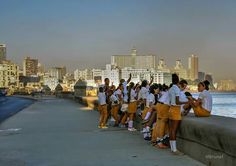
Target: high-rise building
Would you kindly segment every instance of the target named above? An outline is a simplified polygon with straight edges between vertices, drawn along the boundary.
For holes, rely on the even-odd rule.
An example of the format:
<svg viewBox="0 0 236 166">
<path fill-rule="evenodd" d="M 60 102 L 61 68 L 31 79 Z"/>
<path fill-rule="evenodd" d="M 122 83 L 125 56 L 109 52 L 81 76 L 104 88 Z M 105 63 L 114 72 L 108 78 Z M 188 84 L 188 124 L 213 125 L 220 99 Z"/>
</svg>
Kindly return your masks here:
<svg viewBox="0 0 236 166">
<path fill-rule="evenodd" d="M 5 87 L 9 88 L 11 85 L 17 87 L 19 86 L 19 66 L 15 64 L 10 61 L 2 61 L 2 63 L 0 65 L 0 87 Z"/>
<path fill-rule="evenodd" d="M 4 44 L 0 44 L 0 62 L 6 60 L 6 45 Z"/>
<path fill-rule="evenodd" d="M 49 70 L 49 74 L 51 77 L 55 77 L 56 78 L 62 82 L 63 78 L 64 75 L 65 77 L 66 73 L 66 67 L 54 67 L 50 69 Z"/>
<path fill-rule="evenodd" d="M 198 73 L 199 69 L 198 64 L 198 57 L 196 55 L 192 54 L 190 58 L 189 56 L 189 64 L 188 62 L 189 66 L 189 79 L 194 81 L 194 80 L 198 79 Z"/>
<path fill-rule="evenodd" d="M 137 50 L 134 48 L 133 48 L 130 55 L 113 55 L 111 58 L 111 64 L 114 65 L 115 65 L 121 69 L 126 67 L 130 67 L 140 69 L 148 69 L 155 68 L 156 63 L 156 59 L 155 55 L 137 55 Z"/>
<path fill-rule="evenodd" d="M 23 62 L 23 75 L 26 76 L 33 76 L 37 75 L 38 71 L 38 59 L 31 59 L 30 57 L 26 57 Z"/>
<path fill-rule="evenodd" d="M 201 81 L 205 80 L 205 72 L 198 72 L 198 79 Z"/>
</svg>

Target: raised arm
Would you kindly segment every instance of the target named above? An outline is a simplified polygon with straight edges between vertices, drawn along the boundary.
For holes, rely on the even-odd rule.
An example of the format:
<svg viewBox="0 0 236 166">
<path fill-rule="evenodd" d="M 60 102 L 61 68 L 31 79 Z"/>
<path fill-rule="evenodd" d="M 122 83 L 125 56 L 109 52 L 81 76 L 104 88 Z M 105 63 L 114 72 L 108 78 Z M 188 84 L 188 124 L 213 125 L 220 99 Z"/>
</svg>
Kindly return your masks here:
<svg viewBox="0 0 236 166">
<path fill-rule="evenodd" d="M 127 85 L 131 80 L 132 76 L 130 72 L 129 79 L 127 81 Z"/>
<path fill-rule="evenodd" d="M 150 87 L 152 85 L 154 78 L 152 74 L 151 79 L 149 85 Z"/>
</svg>

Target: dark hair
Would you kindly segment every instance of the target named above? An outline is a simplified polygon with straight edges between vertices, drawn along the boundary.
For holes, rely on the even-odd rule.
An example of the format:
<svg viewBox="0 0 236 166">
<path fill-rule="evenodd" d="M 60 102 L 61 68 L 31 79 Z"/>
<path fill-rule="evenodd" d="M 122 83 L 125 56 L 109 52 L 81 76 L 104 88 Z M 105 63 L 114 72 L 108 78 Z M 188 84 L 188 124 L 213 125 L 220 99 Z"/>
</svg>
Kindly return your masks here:
<svg viewBox="0 0 236 166">
<path fill-rule="evenodd" d="M 163 84 L 162 87 L 162 91 L 167 91 L 169 87 L 165 84 Z"/>
<path fill-rule="evenodd" d="M 209 90 L 209 88 L 210 82 L 208 80 L 204 80 L 203 82 L 205 86 L 205 89 L 208 90 Z"/>
<path fill-rule="evenodd" d="M 186 80 L 182 80 L 178 83 L 182 86 L 185 84 L 188 84 Z"/>
<path fill-rule="evenodd" d="M 109 78 L 105 78 L 104 81 L 110 80 L 109 79 Z"/>
<path fill-rule="evenodd" d="M 128 103 L 130 103 L 131 95 L 131 91 L 133 88 L 135 84 L 132 82 L 131 81 L 128 87 Z"/>
<path fill-rule="evenodd" d="M 149 90 L 150 92 L 150 93 L 154 94 L 156 92 L 153 90 L 158 89 L 158 85 L 156 84 L 152 84 L 154 85 L 151 85 Z"/>
<path fill-rule="evenodd" d="M 146 87 L 148 83 L 147 80 L 143 80 L 141 84 L 141 87 Z"/>
<path fill-rule="evenodd" d="M 99 87 L 99 92 L 102 92 L 100 93 L 104 92 L 104 88 L 103 87 Z"/>
<path fill-rule="evenodd" d="M 179 83 L 179 79 L 178 75 L 174 73 L 173 75 L 172 73 L 172 83 L 174 84 L 178 84 Z"/>
<path fill-rule="evenodd" d="M 185 95 L 188 97 L 192 97 L 192 94 L 189 92 L 185 92 Z"/>
</svg>

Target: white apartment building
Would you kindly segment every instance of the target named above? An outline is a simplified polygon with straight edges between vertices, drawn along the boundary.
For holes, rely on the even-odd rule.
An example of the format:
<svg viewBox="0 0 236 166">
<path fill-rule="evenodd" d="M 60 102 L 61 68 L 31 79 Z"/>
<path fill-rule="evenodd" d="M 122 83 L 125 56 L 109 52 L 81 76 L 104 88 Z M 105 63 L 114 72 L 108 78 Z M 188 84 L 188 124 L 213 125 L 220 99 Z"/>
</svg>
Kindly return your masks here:
<svg viewBox="0 0 236 166">
<path fill-rule="evenodd" d="M 74 77 L 75 81 L 78 81 L 79 79 L 86 80 L 92 80 L 93 79 L 92 76 L 92 70 L 88 69 L 81 70 L 77 69 L 74 71 Z"/>
<path fill-rule="evenodd" d="M 10 61 L 2 61 L 2 63 L 0 65 L 0 87 L 4 87 L 9 88 L 12 84 L 12 86 L 17 87 L 19 86 L 19 66 L 15 64 Z"/>
<path fill-rule="evenodd" d="M 118 86 L 120 81 L 120 71 L 116 66 L 109 64 L 107 64 L 106 67 L 106 69 L 102 71 L 102 83 L 104 83 L 104 79 L 107 78 L 111 79 L 110 80 L 110 83 L 113 83 L 113 85 Z"/>
</svg>

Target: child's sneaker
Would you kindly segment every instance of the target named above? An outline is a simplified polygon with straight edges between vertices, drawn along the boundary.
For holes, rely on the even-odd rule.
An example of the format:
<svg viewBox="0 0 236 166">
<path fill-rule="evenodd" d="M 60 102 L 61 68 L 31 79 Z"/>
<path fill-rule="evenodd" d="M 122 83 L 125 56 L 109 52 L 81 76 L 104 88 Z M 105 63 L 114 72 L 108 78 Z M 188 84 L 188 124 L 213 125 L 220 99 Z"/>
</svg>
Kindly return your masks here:
<svg viewBox="0 0 236 166">
<path fill-rule="evenodd" d="M 128 128 L 128 131 L 138 131 L 134 128 Z"/>
<path fill-rule="evenodd" d="M 103 127 L 100 125 L 98 125 L 99 130 L 101 128 Z"/>
<path fill-rule="evenodd" d="M 105 126 L 100 127 L 103 129 L 107 129 L 109 127 Z"/>
</svg>

